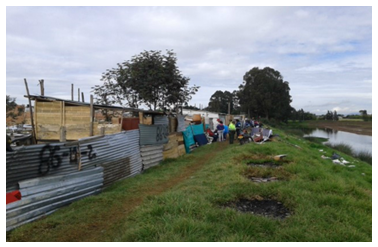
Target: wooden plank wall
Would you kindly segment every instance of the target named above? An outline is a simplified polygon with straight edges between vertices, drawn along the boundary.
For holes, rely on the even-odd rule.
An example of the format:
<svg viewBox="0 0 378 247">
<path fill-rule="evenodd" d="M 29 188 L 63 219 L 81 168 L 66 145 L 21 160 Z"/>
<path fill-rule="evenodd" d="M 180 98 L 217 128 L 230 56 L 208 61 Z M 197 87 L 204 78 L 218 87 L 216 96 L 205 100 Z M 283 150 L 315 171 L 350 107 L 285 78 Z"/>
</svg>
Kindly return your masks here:
<svg viewBox="0 0 378 247">
<path fill-rule="evenodd" d="M 61 132 L 63 127 L 65 127 L 66 140 L 76 140 L 90 136 L 91 123 L 90 118 L 91 111 L 89 106 L 69 106 L 60 101 L 47 102 L 35 101 L 35 120 L 37 140 L 58 141 L 61 139 Z M 121 131 L 121 126 L 119 123 L 113 124 L 100 124 L 96 122 L 93 125 L 93 135 L 112 134 L 117 133 Z"/>
</svg>

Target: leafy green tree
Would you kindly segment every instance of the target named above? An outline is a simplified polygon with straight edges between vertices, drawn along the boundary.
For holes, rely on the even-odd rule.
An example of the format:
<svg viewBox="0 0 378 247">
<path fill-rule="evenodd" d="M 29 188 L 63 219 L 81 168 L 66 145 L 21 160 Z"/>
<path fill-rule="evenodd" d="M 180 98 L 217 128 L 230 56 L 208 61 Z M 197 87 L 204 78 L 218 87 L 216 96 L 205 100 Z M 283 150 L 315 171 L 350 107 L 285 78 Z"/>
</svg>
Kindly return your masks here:
<svg viewBox="0 0 378 247">
<path fill-rule="evenodd" d="M 199 88 L 198 86 L 189 87 L 189 78 L 182 75 L 177 66 L 177 60 L 176 55 L 172 50 L 167 50 L 167 54 L 162 54 L 161 51 L 145 51 L 133 57 L 130 61 L 126 61 L 117 65 L 117 67 L 106 71 L 102 76 L 102 80 L 105 85 L 93 87 L 94 92 L 106 92 L 106 97 L 110 97 L 112 102 L 132 107 L 136 107 L 143 103 L 153 110 L 161 109 L 183 105 L 189 101 Z"/>
<path fill-rule="evenodd" d="M 268 67 L 261 69 L 260 70 L 257 66 L 246 73 L 243 78 L 243 83 L 239 87 L 238 96 L 240 105 L 242 110 L 248 113 L 248 116 L 261 116 L 267 118 L 267 119 L 272 118 L 285 121 L 290 117 L 292 109 L 290 105 L 291 101 L 289 82 L 283 80 L 283 78 L 280 72 Z"/>
<path fill-rule="evenodd" d="M 209 111 L 224 113 L 228 113 L 228 109 L 230 105 L 230 108 L 231 114 L 236 114 L 238 105 L 238 100 L 236 90 L 232 93 L 228 91 L 222 91 L 218 90 L 210 97 L 208 106 L 206 109 Z"/>
</svg>

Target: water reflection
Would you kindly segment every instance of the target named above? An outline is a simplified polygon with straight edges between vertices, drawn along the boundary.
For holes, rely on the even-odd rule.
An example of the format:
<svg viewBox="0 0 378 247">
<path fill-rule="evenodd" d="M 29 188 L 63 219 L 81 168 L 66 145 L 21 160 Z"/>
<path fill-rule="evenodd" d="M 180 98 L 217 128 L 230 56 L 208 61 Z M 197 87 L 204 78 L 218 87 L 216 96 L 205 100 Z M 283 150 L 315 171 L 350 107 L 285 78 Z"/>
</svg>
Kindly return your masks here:
<svg viewBox="0 0 378 247">
<path fill-rule="evenodd" d="M 352 133 L 342 131 L 338 131 L 333 129 L 327 129 L 329 128 L 321 129 L 317 128 L 306 132 L 310 132 L 311 133 L 306 133 L 305 136 L 317 137 L 328 138 L 327 142 L 334 145 L 337 144 L 346 144 L 350 145 L 355 152 L 368 152 L 372 153 L 372 136 L 360 135 Z"/>
</svg>

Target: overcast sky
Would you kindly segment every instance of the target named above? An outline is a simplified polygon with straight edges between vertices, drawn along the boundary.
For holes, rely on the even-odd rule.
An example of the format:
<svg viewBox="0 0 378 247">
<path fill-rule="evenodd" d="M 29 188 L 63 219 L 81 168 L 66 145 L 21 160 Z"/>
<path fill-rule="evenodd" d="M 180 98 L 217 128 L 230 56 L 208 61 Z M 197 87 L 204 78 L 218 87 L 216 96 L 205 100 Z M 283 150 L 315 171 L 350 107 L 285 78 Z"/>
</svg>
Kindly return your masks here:
<svg viewBox="0 0 378 247">
<path fill-rule="evenodd" d="M 27 104 L 24 77 L 27 80 L 31 94 L 40 94 L 39 79 L 45 79 L 45 95 L 71 100 L 71 83 L 75 86 L 75 99 L 77 99 L 77 89 L 84 93 L 87 103 L 91 92 L 91 87 L 101 84 L 100 80 L 102 73 L 146 50 L 173 50 L 177 56 L 179 69 L 183 75 L 190 78 L 190 85 L 200 85 L 199 91 L 188 104 L 206 107 L 212 94 L 218 90 L 234 92 L 243 81 L 243 75 L 254 67 L 264 68 L 268 66 L 280 72 L 285 80 L 289 82 L 292 107 L 318 114 L 326 114 L 328 109 L 342 114 L 357 113 L 361 110 L 372 111 L 372 7 L 150 7 L 6 7 L 6 94 L 16 98 L 18 104 Z"/>
</svg>

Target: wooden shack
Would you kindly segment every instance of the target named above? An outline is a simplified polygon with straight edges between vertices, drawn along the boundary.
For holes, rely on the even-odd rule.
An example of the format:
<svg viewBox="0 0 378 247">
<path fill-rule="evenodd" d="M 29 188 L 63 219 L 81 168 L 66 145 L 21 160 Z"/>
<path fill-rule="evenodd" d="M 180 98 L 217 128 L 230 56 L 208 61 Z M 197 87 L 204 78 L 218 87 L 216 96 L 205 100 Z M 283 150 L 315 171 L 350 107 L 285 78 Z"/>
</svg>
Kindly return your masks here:
<svg viewBox="0 0 378 247">
<path fill-rule="evenodd" d="M 125 122 L 128 122 L 127 118 L 123 118 L 124 113 L 129 112 L 134 116 L 132 121 L 135 122 L 135 118 L 139 117 L 144 124 L 150 119 L 142 116 L 146 114 L 164 114 L 160 112 L 152 112 L 139 109 L 114 106 L 94 105 L 96 104 L 75 101 L 65 100 L 51 97 L 30 95 L 30 99 L 34 101 L 34 110 L 33 114 L 35 137 L 38 142 L 63 141 L 72 141 L 87 137 L 99 135 L 110 134 L 121 132 L 126 125 Z M 110 112 L 113 117 L 110 121 L 105 121 L 101 111 L 105 109 Z M 135 127 L 130 128 L 134 129 Z"/>
</svg>

